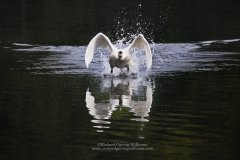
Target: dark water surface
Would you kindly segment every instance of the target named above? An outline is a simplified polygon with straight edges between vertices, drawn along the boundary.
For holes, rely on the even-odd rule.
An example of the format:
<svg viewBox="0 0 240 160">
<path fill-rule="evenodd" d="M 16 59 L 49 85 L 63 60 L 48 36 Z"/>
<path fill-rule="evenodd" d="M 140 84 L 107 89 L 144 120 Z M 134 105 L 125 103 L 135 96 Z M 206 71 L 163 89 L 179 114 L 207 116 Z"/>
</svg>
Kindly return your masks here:
<svg viewBox="0 0 240 160">
<path fill-rule="evenodd" d="M 18 2 L 4 2 L 1 8 L 2 23 L 0 25 L 1 32 L 0 57 L 0 160 L 19 159 L 24 160 L 37 159 L 41 160 L 94 159 L 197 159 L 202 160 L 211 159 L 226 160 L 239 159 L 240 137 L 240 44 L 238 11 L 239 7 L 239 2 L 226 3 L 213 1 L 192 2 L 188 5 L 184 2 L 153 1 L 151 4 L 144 1 L 130 1 L 124 5 L 122 1 L 110 2 L 99 2 L 91 0 L 87 2 L 79 1 L 68 2 L 62 1 L 41 1 L 31 2 L 23 0 Z M 109 67 L 106 63 L 106 50 L 99 50 L 90 66 L 87 70 L 84 63 L 84 55 L 87 44 L 94 34 L 100 31 L 104 32 L 113 40 L 142 32 L 151 43 L 151 48 L 153 52 L 153 65 L 150 72 L 146 74 L 143 62 L 145 58 L 137 55 L 139 73 L 137 77 L 117 76 L 103 77 Z M 137 14 L 141 13 L 142 17 L 136 19 L 142 27 L 136 26 L 131 28 L 131 24 L 135 25 L 135 19 L 128 18 L 122 21 L 119 13 L 126 16 L 131 13 L 128 8 L 138 9 Z M 121 31 L 122 26 L 109 23 L 114 19 L 127 26 Z M 144 23 L 149 16 L 153 18 L 149 26 Z M 152 12 L 146 12 L 150 7 Z M 181 16 L 182 21 L 177 20 Z M 202 6 L 209 4 L 206 8 Z M 200 21 L 195 20 L 196 16 Z M 164 41 L 169 43 L 159 43 Z"/>
</svg>

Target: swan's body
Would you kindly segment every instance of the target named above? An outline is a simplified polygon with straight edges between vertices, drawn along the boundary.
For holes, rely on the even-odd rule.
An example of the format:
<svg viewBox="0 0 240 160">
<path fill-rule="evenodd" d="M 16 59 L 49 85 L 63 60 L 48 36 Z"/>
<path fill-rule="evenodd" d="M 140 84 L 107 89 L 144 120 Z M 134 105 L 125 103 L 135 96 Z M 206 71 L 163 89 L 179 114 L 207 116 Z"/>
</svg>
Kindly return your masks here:
<svg viewBox="0 0 240 160">
<path fill-rule="evenodd" d="M 116 48 L 111 42 L 108 37 L 101 33 L 98 33 L 90 42 L 86 50 L 85 57 L 85 63 L 88 69 L 93 58 L 95 50 L 99 47 L 104 48 L 106 48 L 111 52 L 109 58 L 109 62 L 111 69 L 111 73 L 113 72 L 113 68 L 115 67 L 120 68 L 126 68 L 129 72 L 129 68 L 132 63 L 131 55 L 130 54 L 135 48 L 144 50 L 146 54 L 146 61 L 147 69 L 148 71 L 151 67 L 152 63 L 152 55 L 150 47 L 148 43 L 141 33 L 139 34 L 127 48 L 121 49 Z"/>
</svg>

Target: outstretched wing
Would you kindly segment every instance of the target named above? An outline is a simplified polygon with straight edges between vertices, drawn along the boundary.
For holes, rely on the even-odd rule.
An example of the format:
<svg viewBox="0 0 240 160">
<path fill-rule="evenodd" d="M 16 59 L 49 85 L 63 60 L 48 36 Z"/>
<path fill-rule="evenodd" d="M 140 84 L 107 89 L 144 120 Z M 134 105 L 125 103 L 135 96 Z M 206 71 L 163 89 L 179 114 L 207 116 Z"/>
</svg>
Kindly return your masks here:
<svg viewBox="0 0 240 160">
<path fill-rule="evenodd" d="M 111 49 L 109 50 L 112 51 L 114 46 L 112 44 L 107 36 L 106 37 L 103 33 L 99 33 L 90 41 L 86 50 L 85 57 L 85 63 L 87 68 L 88 68 L 90 63 L 91 63 L 92 59 L 93 59 L 94 53 L 98 47 L 105 48 Z"/>
<path fill-rule="evenodd" d="M 147 70 L 149 70 L 151 68 L 152 64 L 152 55 L 151 50 L 149 44 L 145 38 L 144 38 L 142 34 L 139 34 L 133 41 L 128 48 L 130 52 L 135 48 L 140 49 L 145 51 L 146 56 L 146 60 Z"/>
</svg>

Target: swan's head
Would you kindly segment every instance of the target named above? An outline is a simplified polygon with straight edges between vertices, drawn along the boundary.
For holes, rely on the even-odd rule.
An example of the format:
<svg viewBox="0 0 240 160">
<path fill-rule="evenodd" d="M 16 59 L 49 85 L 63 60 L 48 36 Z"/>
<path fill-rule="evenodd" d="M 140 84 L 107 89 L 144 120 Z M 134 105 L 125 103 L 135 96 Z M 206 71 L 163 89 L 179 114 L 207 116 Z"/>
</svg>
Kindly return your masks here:
<svg viewBox="0 0 240 160">
<path fill-rule="evenodd" d="M 121 51 L 119 51 L 118 54 L 118 59 L 121 60 L 122 60 L 123 56 L 123 52 Z"/>
<path fill-rule="evenodd" d="M 122 49 L 123 50 L 117 50 L 115 56 L 116 54 L 116 58 L 119 60 L 123 60 L 127 58 L 128 52 L 126 50 Z"/>
</svg>

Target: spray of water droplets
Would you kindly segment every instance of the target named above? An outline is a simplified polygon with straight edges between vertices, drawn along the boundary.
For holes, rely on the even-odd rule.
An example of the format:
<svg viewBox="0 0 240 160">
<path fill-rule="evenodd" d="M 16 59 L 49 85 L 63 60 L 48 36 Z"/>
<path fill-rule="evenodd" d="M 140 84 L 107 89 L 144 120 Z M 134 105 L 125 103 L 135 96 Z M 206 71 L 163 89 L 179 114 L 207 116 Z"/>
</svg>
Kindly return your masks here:
<svg viewBox="0 0 240 160">
<path fill-rule="evenodd" d="M 167 22 L 167 16 L 162 12 L 161 12 L 158 20 L 154 19 L 154 20 L 150 17 L 143 14 L 147 14 L 146 11 L 143 11 L 143 6 L 140 2 L 135 4 L 127 5 L 123 6 L 121 10 L 112 23 L 114 30 L 110 30 L 107 34 L 112 41 L 113 39 L 113 44 L 118 48 L 124 48 L 131 44 L 131 43 L 138 34 L 143 34 L 144 36 L 150 44 L 153 55 L 153 59 L 155 57 L 155 53 L 154 48 L 155 45 L 154 40 L 154 31 L 157 29 L 161 28 L 160 26 Z M 131 67 L 130 70 L 135 73 L 145 73 L 146 69 L 146 63 L 145 65 L 146 60 L 145 55 L 142 50 L 135 50 L 132 54 L 132 58 L 134 63 Z M 102 60 L 98 63 L 103 63 L 104 68 L 103 66 L 102 72 L 103 74 L 108 73 L 110 73 L 110 67 L 108 61 L 107 55 L 103 52 L 100 52 L 99 58 Z M 115 69 L 114 70 L 115 75 L 117 75 L 121 74 L 121 70 Z M 153 4 L 157 6 L 159 4 Z"/>
</svg>

